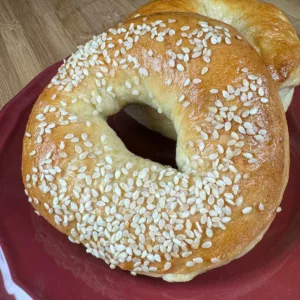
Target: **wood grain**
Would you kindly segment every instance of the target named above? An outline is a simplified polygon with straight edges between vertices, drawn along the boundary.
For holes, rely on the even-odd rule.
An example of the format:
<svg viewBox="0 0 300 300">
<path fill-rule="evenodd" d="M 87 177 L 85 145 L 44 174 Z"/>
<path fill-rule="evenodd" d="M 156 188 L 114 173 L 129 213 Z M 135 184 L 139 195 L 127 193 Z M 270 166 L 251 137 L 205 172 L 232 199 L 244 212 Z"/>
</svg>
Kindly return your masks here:
<svg viewBox="0 0 300 300">
<path fill-rule="evenodd" d="M 124 17 L 149 0 L 33 0 L 0 0 L 0 108 L 6 103 L 43 69 L 67 56 L 75 50 L 77 45 L 82 44 L 90 39 L 92 35 L 97 34 L 121 21 Z M 300 35 L 300 0 L 269 0 L 284 11 Z"/>
</svg>

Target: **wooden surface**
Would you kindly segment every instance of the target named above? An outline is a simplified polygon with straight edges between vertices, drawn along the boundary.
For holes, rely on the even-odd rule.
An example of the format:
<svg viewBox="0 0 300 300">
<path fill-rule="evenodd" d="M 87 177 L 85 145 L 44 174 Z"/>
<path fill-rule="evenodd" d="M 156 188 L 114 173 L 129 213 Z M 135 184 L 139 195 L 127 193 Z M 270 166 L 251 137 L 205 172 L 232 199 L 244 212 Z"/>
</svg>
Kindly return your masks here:
<svg viewBox="0 0 300 300">
<path fill-rule="evenodd" d="M 0 0 L 0 108 L 6 103 L 33 78 L 45 68 L 67 56 L 75 50 L 77 45 L 82 44 L 90 39 L 92 35 L 97 34 L 121 21 L 129 13 L 149 0 Z M 300 0 L 268 0 L 280 7 L 290 19 L 300 35 Z"/>
</svg>

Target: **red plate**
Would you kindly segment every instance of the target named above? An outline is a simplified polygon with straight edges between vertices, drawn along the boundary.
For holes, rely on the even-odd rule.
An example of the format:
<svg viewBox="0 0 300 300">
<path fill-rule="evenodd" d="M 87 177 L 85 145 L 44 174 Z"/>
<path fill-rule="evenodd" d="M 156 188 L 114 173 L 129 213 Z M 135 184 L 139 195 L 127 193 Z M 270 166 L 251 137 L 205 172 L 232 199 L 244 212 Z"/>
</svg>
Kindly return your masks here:
<svg viewBox="0 0 300 300">
<path fill-rule="evenodd" d="M 21 163 L 22 141 L 27 120 L 32 107 L 38 96 L 56 72 L 60 63 L 57 63 L 40 74 L 0 111 L 0 247 L 0 269 L 5 280 L 0 280 L 0 299 L 13 299 L 8 293 L 15 293 L 21 296 L 17 299 L 30 299 L 29 295 L 35 299 L 190 299 L 300 299 L 300 202 L 298 189 L 300 174 L 300 88 L 296 92 L 293 103 L 287 115 L 290 129 L 291 159 L 290 181 L 282 205 L 283 211 L 279 214 L 263 239 L 255 249 L 242 258 L 228 265 L 196 277 L 192 282 L 172 284 L 160 280 L 141 276 L 133 277 L 129 273 L 118 270 L 112 271 L 103 261 L 85 253 L 84 247 L 70 243 L 66 237 L 53 228 L 43 219 L 35 214 L 24 193 L 21 177 Z M 122 112 L 110 119 L 111 125 L 132 152 L 162 163 L 174 165 L 175 143 L 160 136 L 139 125 L 124 113 Z"/>
</svg>

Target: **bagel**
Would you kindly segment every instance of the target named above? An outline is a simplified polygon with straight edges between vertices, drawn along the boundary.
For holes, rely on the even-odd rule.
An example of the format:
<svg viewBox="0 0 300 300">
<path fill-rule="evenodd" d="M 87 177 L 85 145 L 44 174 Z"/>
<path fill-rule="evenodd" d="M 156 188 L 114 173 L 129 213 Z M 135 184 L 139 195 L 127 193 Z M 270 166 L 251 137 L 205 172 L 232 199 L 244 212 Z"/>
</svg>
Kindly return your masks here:
<svg viewBox="0 0 300 300">
<path fill-rule="evenodd" d="M 136 16 L 95 37 L 66 60 L 50 83 L 36 101 L 29 118 L 23 143 L 22 174 L 26 193 L 36 212 L 61 232 L 67 235 L 71 242 L 84 244 L 87 252 L 105 261 L 113 269 L 117 267 L 132 273 L 162 278 L 171 282 L 187 281 L 204 272 L 223 265 L 245 254 L 259 242 L 276 215 L 288 180 L 289 160 L 289 140 L 284 110 L 278 94 L 278 87 L 259 54 L 237 30 L 228 24 L 191 12 L 157 12 Z M 137 156 L 129 151 L 106 122 L 107 118 L 131 104 L 143 104 L 153 108 L 172 121 L 177 135 L 176 158 L 178 170 Z"/>
</svg>

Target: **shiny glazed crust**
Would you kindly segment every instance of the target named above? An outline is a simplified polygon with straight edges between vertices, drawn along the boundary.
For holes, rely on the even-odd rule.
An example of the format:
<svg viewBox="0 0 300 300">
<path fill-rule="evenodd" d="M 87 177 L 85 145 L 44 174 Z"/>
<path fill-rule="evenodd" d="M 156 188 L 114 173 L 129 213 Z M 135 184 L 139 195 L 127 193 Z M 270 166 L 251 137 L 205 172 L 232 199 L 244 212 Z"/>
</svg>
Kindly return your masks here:
<svg viewBox="0 0 300 300">
<path fill-rule="evenodd" d="M 113 269 L 117 266 L 132 273 L 164 278 L 168 281 L 188 281 L 198 274 L 227 263 L 246 253 L 260 240 L 274 218 L 288 180 L 289 144 L 285 115 L 277 92 L 277 88 L 261 58 L 236 29 L 219 21 L 195 14 L 167 12 L 150 15 L 129 20 L 112 30 L 95 38 L 70 57 L 38 99 L 31 113 L 24 138 L 22 172 L 26 193 L 37 212 L 72 241 L 87 246 L 87 252 L 105 260 Z M 105 118 L 131 103 L 142 103 L 153 107 L 173 121 L 178 136 L 176 157 L 178 171 L 136 156 L 130 152 L 107 124 Z"/>
</svg>

